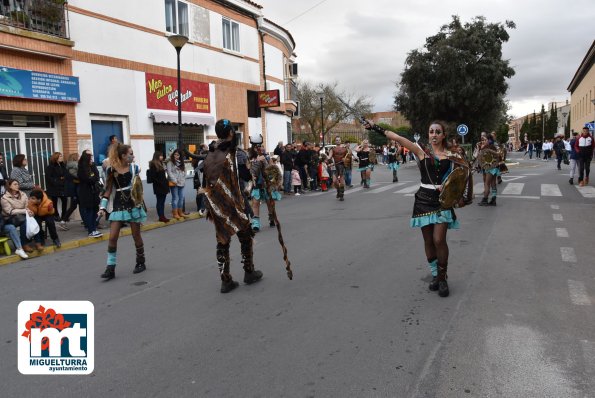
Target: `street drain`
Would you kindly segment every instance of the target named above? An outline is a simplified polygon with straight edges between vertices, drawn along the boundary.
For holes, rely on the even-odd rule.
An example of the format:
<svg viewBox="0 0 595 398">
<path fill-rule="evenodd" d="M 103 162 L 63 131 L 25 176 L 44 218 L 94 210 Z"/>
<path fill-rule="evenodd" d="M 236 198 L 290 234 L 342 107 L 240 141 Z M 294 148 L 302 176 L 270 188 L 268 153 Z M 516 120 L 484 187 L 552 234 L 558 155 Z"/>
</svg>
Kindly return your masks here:
<svg viewBox="0 0 595 398">
<path fill-rule="evenodd" d="M 137 286 L 141 286 L 146 284 L 149 282 L 143 281 L 138 281 L 140 282 L 136 282 L 131 285 Z"/>
</svg>

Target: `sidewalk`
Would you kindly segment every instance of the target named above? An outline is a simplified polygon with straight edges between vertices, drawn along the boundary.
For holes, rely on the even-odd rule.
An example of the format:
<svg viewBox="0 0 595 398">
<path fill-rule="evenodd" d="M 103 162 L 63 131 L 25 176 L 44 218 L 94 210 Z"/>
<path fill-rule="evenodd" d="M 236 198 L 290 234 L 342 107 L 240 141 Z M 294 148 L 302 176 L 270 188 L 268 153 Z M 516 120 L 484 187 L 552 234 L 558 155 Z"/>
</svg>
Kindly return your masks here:
<svg viewBox="0 0 595 398">
<path fill-rule="evenodd" d="M 52 243 L 51 238 L 46 239 L 46 247 L 41 251 L 35 251 L 32 253 L 28 253 L 29 258 L 33 258 L 58 252 L 69 250 L 88 245 L 106 241 L 109 237 L 109 223 L 102 219 L 101 222 L 104 228 L 98 230 L 104 234 L 99 238 L 89 238 L 87 231 L 82 225 L 80 220 L 75 220 L 68 223 L 69 231 L 63 231 L 57 226 L 58 235 L 62 244 L 61 248 L 57 249 Z M 147 220 L 141 227 L 141 231 L 147 231 L 191 220 L 195 220 L 201 218 L 197 212 L 191 212 L 190 216 L 184 220 L 178 220 L 172 219 L 167 223 L 159 222 L 158 217 L 154 208 L 147 208 Z M 0 255 L 0 266 L 6 265 L 21 261 L 27 261 L 14 254 L 14 250 L 11 256 Z M 121 230 L 120 236 L 127 236 L 131 234 L 131 229 L 128 227 Z M 166 206 L 166 216 L 171 213 L 169 206 Z"/>
</svg>

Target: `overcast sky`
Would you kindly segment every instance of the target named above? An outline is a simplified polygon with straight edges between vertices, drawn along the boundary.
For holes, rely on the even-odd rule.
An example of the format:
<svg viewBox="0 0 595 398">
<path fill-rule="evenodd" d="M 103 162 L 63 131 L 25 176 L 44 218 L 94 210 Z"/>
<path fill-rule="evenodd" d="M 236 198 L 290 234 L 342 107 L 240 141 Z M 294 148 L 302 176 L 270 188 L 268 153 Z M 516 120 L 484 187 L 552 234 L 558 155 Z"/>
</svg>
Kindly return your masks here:
<svg viewBox="0 0 595 398">
<path fill-rule="evenodd" d="M 316 82 L 338 82 L 341 89 L 356 95 L 365 95 L 371 98 L 377 111 L 391 110 L 395 89 L 408 52 L 423 46 L 426 37 L 436 34 L 442 25 L 449 23 L 452 15 L 458 15 L 463 23 L 468 21 L 481 14 L 490 22 L 514 21 L 517 29 L 509 30 L 510 38 L 503 48 L 504 58 L 509 59 L 517 74 L 509 81 L 508 99 L 511 106 L 509 114 L 519 117 L 538 109 L 552 101 L 571 101 L 567 87 L 595 37 L 595 5 L 593 0 L 380 0 L 253 0 L 262 6 L 265 17 L 281 25 L 290 31 L 296 42 L 296 51 L 300 78 Z"/>
</svg>

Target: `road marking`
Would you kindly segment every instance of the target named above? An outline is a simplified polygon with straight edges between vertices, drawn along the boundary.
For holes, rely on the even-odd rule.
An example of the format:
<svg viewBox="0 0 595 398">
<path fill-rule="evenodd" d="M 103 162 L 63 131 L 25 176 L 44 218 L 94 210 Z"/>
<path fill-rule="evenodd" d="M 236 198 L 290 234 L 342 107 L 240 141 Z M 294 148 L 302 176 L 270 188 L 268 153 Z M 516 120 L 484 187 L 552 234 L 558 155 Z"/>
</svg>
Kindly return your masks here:
<svg viewBox="0 0 595 398">
<path fill-rule="evenodd" d="M 538 200 L 542 198 L 539 196 L 531 196 L 513 195 L 497 195 L 497 197 L 506 198 L 526 199 L 529 199 Z M 483 197 L 483 194 L 476 194 L 475 197 Z"/>
<path fill-rule="evenodd" d="M 595 187 L 589 186 L 579 187 L 581 186 L 576 185 L 575 186 L 581 195 L 586 198 L 595 198 Z"/>
<path fill-rule="evenodd" d="M 344 193 L 344 195 L 347 195 L 361 190 L 364 188 L 362 186 L 348 190 L 347 189 Z"/>
<path fill-rule="evenodd" d="M 557 237 L 562 238 L 569 238 L 569 234 L 566 228 L 554 228 L 556 229 L 556 233 Z"/>
<path fill-rule="evenodd" d="M 553 216 L 553 220 L 556 221 L 562 221 L 564 220 L 562 214 L 554 213 Z"/>
<path fill-rule="evenodd" d="M 575 263 L 577 262 L 577 258 L 573 247 L 561 247 L 560 249 L 562 260 L 562 261 Z"/>
<path fill-rule="evenodd" d="M 483 192 L 484 190 L 484 184 L 482 183 L 476 183 L 473 187 L 473 192 Z"/>
<path fill-rule="evenodd" d="M 551 207 L 551 209 L 555 210 L 559 210 L 560 208 L 560 206 L 558 205 L 553 204 L 549 206 Z"/>
<path fill-rule="evenodd" d="M 541 196 L 562 196 L 562 194 L 557 184 L 541 184 Z"/>
<path fill-rule="evenodd" d="M 419 189 L 419 185 L 414 185 L 409 187 L 393 192 L 396 193 L 403 193 L 408 194 L 416 191 Z"/>
<path fill-rule="evenodd" d="M 522 191 L 525 184 L 523 183 L 508 183 L 507 185 L 502 192 L 503 195 L 520 195 Z"/>
<path fill-rule="evenodd" d="M 520 175 L 522 176 L 502 176 L 503 181 L 505 182 L 509 182 L 524 178 L 526 177 L 524 176 Z"/>
<path fill-rule="evenodd" d="M 568 280 L 568 285 L 570 297 L 573 304 L 578 305 L 591 305 L 591 301 L 589 296 L 588 296 L 586 287 L 584 283 L 580 281 Z"/>
<path fill-rule="evenodd" d="M 404 181 L 398 183 L 389 185 L 371 190 L 366 192 L 367 193 L 378 193 L 391 189 L 393 189 L 400 186 L 405 185 L 408 183 L 413 182 L 411 181 Z"/>
</svg>

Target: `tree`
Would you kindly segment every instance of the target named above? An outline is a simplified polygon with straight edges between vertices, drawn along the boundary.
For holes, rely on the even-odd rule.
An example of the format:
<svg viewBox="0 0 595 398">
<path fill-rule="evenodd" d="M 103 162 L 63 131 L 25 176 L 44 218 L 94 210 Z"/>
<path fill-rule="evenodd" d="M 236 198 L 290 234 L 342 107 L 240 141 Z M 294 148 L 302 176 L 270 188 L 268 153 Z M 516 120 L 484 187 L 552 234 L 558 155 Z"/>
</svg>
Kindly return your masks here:
<svg viewBox="0 0 595 398">
<path fill-rule="evenodd" d="M 564 121 L 565 128 L 564 133 L 565 133 L 565 137 L 570 137 L 570 132 L 571 134 L 570 127 L 570 123 L 567 122 L 572 119 L 570 119 L 571 115 L 571 111 L 569 108 L 567 117 Z"/>
<path fill-rule="evenodd" d="M 434 118 L 456 123 L 464 123 L 469 126 L 471 138 L 478 136 L 481 131 L 491 131 L 495 129 L 506 114 L 508 106 L 504 98 L 508 88 L 506 80 L 514 75 L 514 69 L 509 66 L 509 61 L 502 59 L 502 44 L 510 39 L 506 29 L 514 29 L 515 25 L 511 20 L 503 23 L 487 23 L 484 17 L 478 16 L 469 23 L 462 24 L 458 16 L 453 16 L 450 24 L 442 26 L 439 33 L 426 39 L 424 49 L 411 51 L 408 55 L 395 98 L 395 106 L 412 124 L 414 131 L 426 131 L 429 124 Z"/>
<path fill-rule="evenodd" d="M 527 136 L 527 139 L 533 139 L 529 137 L 531 131 L 530 127 L 530 123 L 529 116 L 526 116 L 525 120 L 522 125 L 520 131 L 520 135 L 522 136 L 518 137 L 523 141 L 526 141 L 524 137 Z"/>
<path fill-rule="evenodd" d="M 316 85 L 308 81 L 299 81 L 298 85 L 297 98 L 300 103 L 300 119 L 310 127 L 312 142 L 319 142 L 319 133 L 323 135 L 325 142 L 329 142 L 326 138 L 327 133 L 340 122 L 347 121 L 355 116 L 364 115 L 371 112 L 372 105 L 368 98 L 361 96 L 356 98 L 351 94 L 339 91 L 337 87 L 337 83 L 328 84 L 320 83 Z M 321 95 L 322 97 L 322 108 L 324 119 L 324 131 L 321 133 Z M 340 102 L 339 97 L 359 114 L 354 116 L 354 112 Z"/>
<path fill-rule="evenodd" d="M 558 132 L 558 124 L 557 107 L 554 103 L 551 108 L 548 116 L 546 119 L 546 137 L 549 138 L 553 138 Z"/>
</svg>

